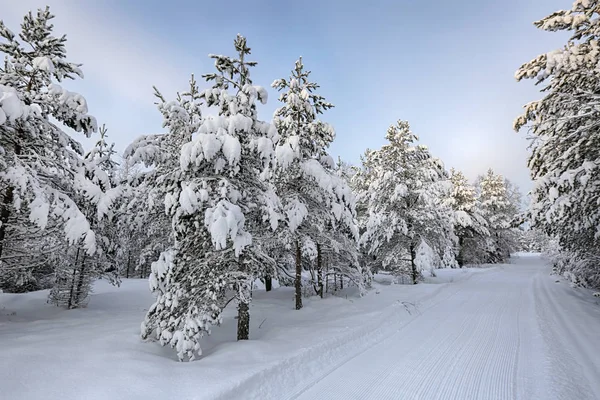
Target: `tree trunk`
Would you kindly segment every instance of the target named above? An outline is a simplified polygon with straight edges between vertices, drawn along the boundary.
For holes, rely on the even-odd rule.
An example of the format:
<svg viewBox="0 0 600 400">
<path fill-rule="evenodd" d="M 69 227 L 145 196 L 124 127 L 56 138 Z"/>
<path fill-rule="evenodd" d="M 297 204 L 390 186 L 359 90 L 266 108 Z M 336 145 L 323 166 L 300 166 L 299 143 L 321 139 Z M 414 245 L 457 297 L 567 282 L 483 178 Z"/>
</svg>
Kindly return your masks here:
<svg viewBox="0 0 600 400">
<path fill-rule="evenodd" d="M 416 263 L 416 246 L 412 241 L 410 245 L 411 264 L 412 278 L 412 282 L 413 284 L 417 284 L 418 278 L 418 273 Z"/>
<path fill-rule="evenodd" d="M 249 340 L 249 326 L 250 322 L 249 303 L 251 296 L 251 292 L 247 286 L 248 282 L 242 282 L 243 287 L 238 287 L 238 313 L 237 336 L 237 340 Z M 239 271 L 243 273 L 246 272 L 245 266 L 242 260 L 242 258 L 240 255 L 239 262 Z"/>
<path fill-rule="evenodd" d="M 344 277 L 341 273 L 340 275 L 340 289 L 343 290 L 344 288 Z"/>
<path fill-rule="evenodd" d="M 74 264 L 75 266 L 73 270 L 72 278 L 70 284 L 70 289 L 69 298 L 67 304 L 67 309 L 71 309 L 72 307 L 75 288 L 75 281 L 77 272 L 77 268 L 76 267 L 78 262 L 80 250 L 78 246 Z"/>
<path fill-rule="evenodd" d="M 250 321 L 249 304 L 246 302 L 240 301 L 238 305 L 238 315 L 237 336 L 237 340 L 249 340 L 249 325 Z"/>
<path fill-rule="evenodd" d="M 299 310 L 303 307 L 302 300 L 302 276 L 301 251 L 299 241 L 296 241 L 296 255 L 295 259 L 296 263 L 295 286 L 295 310 Z"/>
<path fill-rule="evenodd" d="M 264 279 L 265 281 L 265 288 L 267 292 L 272 290 L 272 278 L 270 275 L 266 275 Z"/>
<path fill-rule="evenodd" d="M 323 274 L 322 261 L 322 257 L 321 248 L 320 244 L 317 244 L 317 277 L 318 293 L 321 298 L 324 298 Z"/>
<path fill-rule="evenodd" d="M 461 235 L 461 237 L 459 237 L 459 251 L 457 257 L 457 261 L 460 268 L 462 268 L 464 265 L 464 258 L 463 249 L 464 243 L 464 239 Z"/>
<path fill-rule="evenodd" d="M 77 308 L 81 306 L 81 294 L 83 286 L 84 281 L 85 265 L 85 257 L 86 259 L 85 253 L 82 258 L 81 266 L 79 272 L 79 280 L 77 285 L 76 294 L 76 307 L 73 308 Z"/>
<path fill-rule="evenodd" d="M 6 235 L 6 230 L 8 226 L 8 221 L 10 217 L 10 208 L 14 200 L 14 188 L 10 186 L 6 189 L 0 211 L 0 260 L 2 257 Z M 14 145 L 15 156 L 19 156 L 21 152 L 21 147 L 18 143 Z"/>
<path fill-rule="evenodd" d="M 128 279 L 130 274 L 131 256 L 131 252 L 132 251 L 128 250 L 128 258 L 126 270 L 126 278 Z"/>
<path fill-rule="evenodd" d="M 11 186 L 6 189 L 3 201 L 1 206 L 0 215 L 0 259 L 1 259 L 3 251 L 6 234 L 6 230 L 8 225 L 8 221 L 10 217 L 10 208 L 14 200 L 14 188 Z"/>
</svg>

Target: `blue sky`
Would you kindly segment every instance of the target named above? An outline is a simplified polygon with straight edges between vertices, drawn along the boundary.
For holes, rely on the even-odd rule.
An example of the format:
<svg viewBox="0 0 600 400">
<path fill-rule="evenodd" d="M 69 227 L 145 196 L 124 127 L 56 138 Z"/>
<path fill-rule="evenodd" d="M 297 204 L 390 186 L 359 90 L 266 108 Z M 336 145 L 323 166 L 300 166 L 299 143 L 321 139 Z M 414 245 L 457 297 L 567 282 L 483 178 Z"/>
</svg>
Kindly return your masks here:
<svg viewBox="0 0 600 400">
<path fill-rule="evenodd" d="M 197 76 L 213 70 L 208 53 L 232 53 L 232 43 L 237 32 L 245 35 L 259 64 L 253 72 L 254 83 L 267 87 L 276 78 L 287 76 L 298 56 L 302 56 L 305 64 L 321 87 L 321 94 L 337 106 L 322 118 L 336 127 L 337 137 L 331 149 L 333 155 L 356 164 L 366 148 L 376 148 L 383 145 L 386 128 L 400 118 L 408 120 L 416 134 L 446 166 L 461 169 L 471 178 L 491 167 L 517 183 L 526 191 L 530 186 L 526 164 L 527 148 L 526 134 L 512 132 L 512 122 L 526 103 L 541 96 L 532 82 L 516 83 L 513 72 L 523 63 L 542 53 L 562 46 L 566 40 L 564 35 L 539 31 L 531 23 L 557 10 L 571 7 L 571 0 L 494 0 L 422 1 L 410 0 L 382 1 L 232 1 L 225 3 L 214 1 L 136 1 L 0 0 L 1 17 L 14 32 L 26 11 L 49 4 L 56 15 L 56 33 L 66 33 L 69 40 L 67 48 L 71 61 L 83 63 L 84 81 L 67 84 L 68 89 L 81 92 L 87 98 L 91 113 L 107 125 L 109 135 L 120 150 L 140 134 L 161 132 L 161 117 L 153 104 L 152 85 L 156 85 L 167 98 L 174 98 L 176 91 L 185 89 L 191 72 Z M 269 120 L 278 104 L 276 92 L 269 88 L 270 100 L 259 112 L 262 119 Z"/>
</svg>

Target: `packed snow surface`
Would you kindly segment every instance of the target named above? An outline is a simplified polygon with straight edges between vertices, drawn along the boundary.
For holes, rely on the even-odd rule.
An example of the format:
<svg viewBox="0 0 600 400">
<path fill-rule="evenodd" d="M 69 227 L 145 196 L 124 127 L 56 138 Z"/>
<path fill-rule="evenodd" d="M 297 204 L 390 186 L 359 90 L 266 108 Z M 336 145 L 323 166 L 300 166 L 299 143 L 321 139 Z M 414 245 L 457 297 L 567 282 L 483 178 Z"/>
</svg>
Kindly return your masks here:
<svg viewBox="0 0 600 400">
<path fill-rule="evenodd" d="M 176 363 L 173 350 L 139 340 L 139 325 L 151 300 L 147 280 L 126 280 L 120 289 L 99 281 L 87 309 L 66 311 L 45 304 L 46 291 L 23 294 L 0 294 L 0 385 L 3 399 L 87 399 L 535 399 L 600 399 L 600 300 L 589 291 L 570 287 L 565 281 L 549 275 L 549 268 L 537 254 L 514 257 L 513 264 L 484 269 L 436 270 L 436 276 L 419 285 L 391 285 L 390 276 L 377 276 L 374 290 L 361 299 L 350 289 L 323 300 L 316 298 L 307 299 L 305 309 L 293 311 L 293 290 L 279 287 L 269 293 L 256 289 L 252 306 L 251 341 L 235 342 L 235 307 L 229 307 L 223 326 L 216 327 L 203 345 L 204 358 L 191 363 Z"/>
</svg>

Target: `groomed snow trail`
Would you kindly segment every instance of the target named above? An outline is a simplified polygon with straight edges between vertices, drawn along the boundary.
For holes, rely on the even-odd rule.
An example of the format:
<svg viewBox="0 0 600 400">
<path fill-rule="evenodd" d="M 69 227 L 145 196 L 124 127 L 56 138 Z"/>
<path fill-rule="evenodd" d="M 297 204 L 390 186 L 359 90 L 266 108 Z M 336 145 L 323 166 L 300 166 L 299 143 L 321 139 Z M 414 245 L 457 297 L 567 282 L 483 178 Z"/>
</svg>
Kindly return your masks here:
<svg viewBox="0 0 600 400">
<path fill-rule="evenodd" d="M 308 382 L 289 398 L 298 399 L 483 399 L 579 399 L 600 399 L 600 308 L 587 291 L 577 290 L 549 275 L 549 268 L 539 256 L 527 255 L 515 259 L 513 265 L 501 266 L 494 270 L 457 284 L 460 288 L 447 298 L 424 310 L 409 323 L 399 327 L 394 334 L 312 382 Z"/>
</svg>

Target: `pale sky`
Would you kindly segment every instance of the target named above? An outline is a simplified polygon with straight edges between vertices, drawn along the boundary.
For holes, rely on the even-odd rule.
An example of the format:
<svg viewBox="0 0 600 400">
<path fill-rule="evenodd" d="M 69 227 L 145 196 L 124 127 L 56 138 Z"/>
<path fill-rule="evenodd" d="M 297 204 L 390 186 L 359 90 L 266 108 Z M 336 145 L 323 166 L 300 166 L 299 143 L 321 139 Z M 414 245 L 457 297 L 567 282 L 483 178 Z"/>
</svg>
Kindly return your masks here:
<svg viewBox="0 0 600 400">
<path fill-rule="evenodd" d="M 566 36 L 537 30 L 531 23 L 559 9 L 571 8 L 571 0 L 444 0 L 347 1 L 306 0 L 301 2 L 273 1 L 136 1 L 0 0 L 0 18 L 16 33 L 22 17 L 27 11 L 50 5 L 57 34 L 68 34 L 67 50 L 70 61 L 82 63 L 86 80 L 64 84 L 67 89 L 82 93 L 87 99 L 91 114 L 108 127 L 109 136 L 121 152 L 138 135 L 163 132 L 161 116 L 155 107 L 152 86 L 156 85 L 168 99 L 174 99 L 177 91 L 185 90 L 191 72 L 198 76 L 213 71 L 209 53 L 231 54 L 236 33 L 245 35 L 258 65 L 253 72 L 254 83 L 269 88 L 269 103 L 258 110 L 260 119 L 269 120 L 278 104 L 276 92 L 269 87 L 274 79 L 288 76 L 296 59 L 301 56 L 313 79 L 321 85 L 320 93 L 337 106 L 322 117 L 336 128 L 337 137 L 331 149 L 332 154 L 356 164 L 366 148 L 377 148 L 383 144 L 387 127 L 399 119 L 408 120 L 414 132 L 448 168 L 458 168 L 472 178 L 491 167 L 515 182 L 525 191 L 531 188 L 526 164 L 527 150 L 526 132 L 515 133 L 511 126 L 524 104 L 540 97 L 538 90 L 530 81 L 516 83 L 514 73 L 519 66 L 540 54 L 564 46 Z"/>
</svg>

